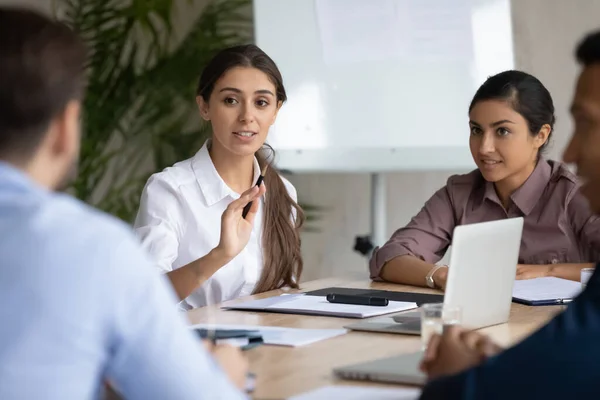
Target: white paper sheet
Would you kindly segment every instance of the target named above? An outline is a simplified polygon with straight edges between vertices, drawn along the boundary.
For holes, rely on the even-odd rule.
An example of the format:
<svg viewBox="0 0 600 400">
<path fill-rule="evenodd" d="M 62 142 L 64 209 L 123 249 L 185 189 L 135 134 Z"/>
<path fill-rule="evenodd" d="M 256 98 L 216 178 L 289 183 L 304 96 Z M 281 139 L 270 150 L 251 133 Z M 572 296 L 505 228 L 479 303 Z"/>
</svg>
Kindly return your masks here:
<svg viewBox="0 0 600 400">
<path fill-rule="evenodd" d="M 290 301 L 276 304 L 268 307 L 269 310 L 282 310 L 314 312 L 324 315 L 329 315 L 353 317 L 357 317 L 361 318 L 375 316 L 394 312 L 398 312 L 418 307 L 416 303 L 390 301 L 387 306 L 371 306 L 331 303 L 327 301 L 326 297 L 322 296 L 311 296 L 307 295 L 298 297 Z"/>
<path fill-rule="evenodd" d="M 418 308 L 415 302 L 405 302 L 389 301 L 388 305 L 383 307 L 379 306 L 367 306 L 333 303 L 329 303 L 324 296 L 313 296 L 301 294 L 293 294 L 243 302 L 223 307 L 224 309 L 245 310 L 256 310 L 302 314 L 332 316 L 352 318 L 363 318 L 376 316 Z"/>
<path fill-rule="evenodd" d="M 383 388 L 359 386 L 327 386 L 289 398 L 289 400 L 330 400 L 334 399 L 355 400 L 361 400 L 365 399 L 374 400 L 416 400 L 419 396 L 422 390 L 415 388 Z"/>
<path fill-rule="evenodd" d="M 577 296 L 581 290 L 581 283 L 579 282 L 553 277 L 538 278 L 525 280 L 515 280 L 513 288 L 513 297 L 529 301 L 540 301 L 560 299 L 571 299 Z"/>
<path fill-rule="evenodd" d="M 257 330 L 262 334 L 264 345 L 273 345 L 293 347 L 303 346 L 348 333 L 346 329 L 306 329 L 262 326 L 242 325 L 214 324 L 197 324 L 190 326 L 190 329 L 228 329 L 235 330 L 239 329 L 246 330 Z"/>
</svg>

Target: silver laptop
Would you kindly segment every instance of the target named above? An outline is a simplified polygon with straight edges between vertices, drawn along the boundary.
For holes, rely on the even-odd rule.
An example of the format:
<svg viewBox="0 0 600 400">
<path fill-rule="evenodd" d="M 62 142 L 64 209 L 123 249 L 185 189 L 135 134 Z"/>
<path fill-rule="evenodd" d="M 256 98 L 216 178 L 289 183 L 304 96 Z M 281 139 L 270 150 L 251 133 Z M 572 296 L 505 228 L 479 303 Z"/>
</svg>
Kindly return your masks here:
<svg viewBox="0 0 600 400">
<path fill-rule="evenodd" d="M 344 326 L 344 328 L 352 330 L 373 332 L 392 333 L 414 335 L 420 335 L 421 329 L 421 323 L 420 310 L 406 311 L 401 313 L 388 315 L 383 317 L 372 318 L 364 320 Z"/>
<path fill-rule="evenodd" d="M 417 352 L 415 353 L 405 354 L 401 356 L 391 357 L 334 369 L 334 374 L 339 377 L 345 379 L 409 384 L 414 385 L 423 385 L 426 381 L 426 375 L 419 370 L 419 364 L 422 358 L 423 352 Z"/>
<path fill-rule="evenodd" d="M 499 324 L 508 321 L 512 297 L 512 291 L 520 247 L 523 219 L 519 217 L 497 221 L 457 226 L 454 231 L 449 273 L 443 304 L 462 306 L 462 326 L 473 329 Z M 417 368 L 422 353 L 413 353 L 346 367 L 339 368 L 333 371 L 337 376 L 348 379 L 360 379 L 413 384 L 423 382 L 424 376 Z M 413 311 L 383 318 L 376 318 L 359 323 L 345 326 L 350 329 L 397 333 L 420 334 L 420 316 L 418 312 Z"/>
</svg>

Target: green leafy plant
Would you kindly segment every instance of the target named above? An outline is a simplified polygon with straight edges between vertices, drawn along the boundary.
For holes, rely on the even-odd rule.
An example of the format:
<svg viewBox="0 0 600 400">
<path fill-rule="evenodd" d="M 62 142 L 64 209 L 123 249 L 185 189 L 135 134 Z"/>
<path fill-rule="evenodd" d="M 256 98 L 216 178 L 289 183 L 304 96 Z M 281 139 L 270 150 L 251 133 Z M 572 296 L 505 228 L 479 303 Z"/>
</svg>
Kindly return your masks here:
<svg viewBox="0 0 600 400">
<path fill-rule="evenodd" d="M 252 41 L 251 0 L 210 1 L 184 33 L 173 22 L 177 18 L 174 0 L 57 0 L 54 4 L 56 16 L 71 26 L 84 38 L 90 53 L 88 72 L 89 85 L 83 107 L 83 133 L 79 176 L 70 189 L 79 199 L 130 222 L 136 213 L 142 188 L 151 173 L 193 155 L 210 133 L 210 127 L 198 118 L 194 100 L 195 86 L 200 72 L 206 64 L 221 48 Z"/>
<path fill-rule="evenodd" d="M 233 45 L 252 42 L 251 0 L 214 0 L 201 2 L 206 4 L 193 20 L 185 28 L 179 19 L 198 6 L 196 1 L 152 0 L 54 0 L 53 6 L 56 17 L 74 28 L 84 39 L 90 52 L 87 68 L 89 83 L 82 111 L 83 132 L 79 173 L 69 190 L 78 198 L 128 222 L 132 221 L 138 208 L 141 191 L 150 174 L 192 156 L 210 134 L 210 126 L 199 118 L 194 100 L 196 83 L 200 73 L 209 60 L 220 50 Z M 315 215 L 309 215 L 308 220 L 314 221 Z"/>
</svg>

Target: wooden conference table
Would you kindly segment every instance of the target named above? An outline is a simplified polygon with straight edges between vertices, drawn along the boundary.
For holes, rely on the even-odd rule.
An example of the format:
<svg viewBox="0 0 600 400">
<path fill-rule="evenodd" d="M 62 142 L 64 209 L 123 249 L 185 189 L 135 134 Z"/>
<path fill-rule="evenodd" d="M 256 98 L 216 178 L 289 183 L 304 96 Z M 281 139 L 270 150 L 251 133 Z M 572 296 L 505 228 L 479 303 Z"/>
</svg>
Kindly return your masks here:
<svg viewBox="0 0 600 400">
<path fill-rule="evenodd" d="M 294 348 L 270 346 L 263 345 L 246 352 L 250 362 L 250 370 L 258 376 L 253 399 L 283 399 L 324 386 L 337 384 L 354 385 L 389 386 L 376 383 L 339 380 L 332 375 L 332 368 L 415 351 L 420 349 L 420 336 L 351 331 L 347 334 L 302 347 Z M 320 329 L 341 328 L 346 324 L 358 321 L 354 319 L 259 312 L 233 311 L 220 310 L 220 305 L 251 299 L 264 298 L 297 291 L 277 290 L 228 302 L 187 312 L 190 323 L 207 323 L 238 324 Z M 519 341 L 531 333 L 561 310 L 561 306 L 530 307 L 513 303 L 509 323 L 481 329 L 499 343 L 506 346 Z M 409 286 L 375 282 L 365 279 L 354 281 L 347 278 L 328 278 L 301 284 L 301 291 L 307 291 L 330 287 L 370 288 L 383 290 L 432 293 L 440 293 L 434 290 Z"/>
</svg>

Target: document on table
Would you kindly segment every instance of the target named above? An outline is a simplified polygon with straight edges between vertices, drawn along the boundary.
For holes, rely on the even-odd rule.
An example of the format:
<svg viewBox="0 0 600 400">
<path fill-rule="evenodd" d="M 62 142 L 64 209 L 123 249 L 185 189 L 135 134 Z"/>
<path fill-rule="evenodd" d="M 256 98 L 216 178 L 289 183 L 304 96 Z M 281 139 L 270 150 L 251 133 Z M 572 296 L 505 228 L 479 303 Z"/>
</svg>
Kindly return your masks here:
<svg viewBox="0 0 600 400">
<path fill-rule="evenodd" d="M 416 400 L 420 396 L 421 390 L 416 388 L 384 388 L 357 386 L 327 386 L 289 398 L 289 400 L 329 400 L 333 399 L 356 400 L 361 400 L 365 399 L 374 400 Z"/>
<path fill-rule="evenodd" d="M 250 330 L 257 331 L 262 335 L 263 341 L 263 345 L 272 345 L 294 347 L 303 346 L 348 333 L 346 329 L 311 329 L 291 328 L 263 326 L 241 325 L 213 324 L 197 324 L 190 326 L 190 329 L 214 329 L 225 330 L 229 329 L 234 330 Z"/>
<path fill-rule="evenodd" d="M 578 295 L 581 290 L 581 283 L 579 282 L 553 277 L 543 277 L 534 279 L 522 280 L 515 280 L 513 287 L 513 298 L 515 301 L 522 302 L 526 304 L 536 305 L 541 304 L 558 304 L 569 301 Z"/>
<path fill-rule="evenodd" d="M 315 296 L 300 294 L 292 294 L 275 297 L 238 303 L 228 306 L 223 307 L 223 309 L 265 311 L 298 314 L 319 315 L 352 318 L 363 318 L 376 316 L 408 310 L 417 308 L 417 304 L 413 302 L 405 302 L 389 301 L 388 306 L 371 306 L 333 303 L 328 302 L 325 296 Z"/>
</svg>

